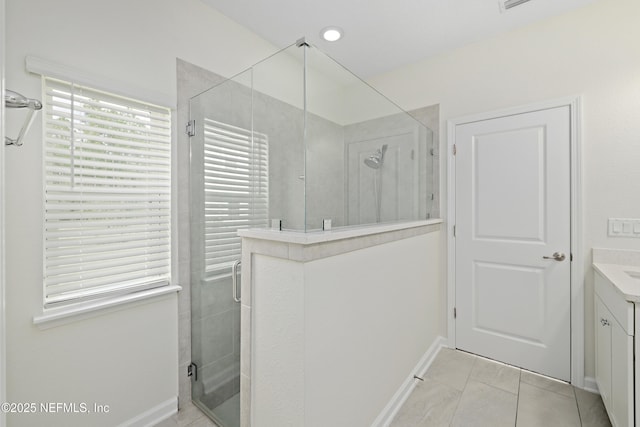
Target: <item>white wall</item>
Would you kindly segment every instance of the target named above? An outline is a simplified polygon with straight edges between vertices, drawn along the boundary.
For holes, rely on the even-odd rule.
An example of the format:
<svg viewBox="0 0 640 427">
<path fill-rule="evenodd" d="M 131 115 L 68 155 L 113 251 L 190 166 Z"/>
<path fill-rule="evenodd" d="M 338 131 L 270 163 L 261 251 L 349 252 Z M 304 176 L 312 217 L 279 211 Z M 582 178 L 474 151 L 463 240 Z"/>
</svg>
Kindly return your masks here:
<svg viewBox="0 0 640 427">
<path fill-rule="evenodd" d="M 178 345 L 177 332 L 178 312 L 176 295 L 168 296 L 50 329 L 42 330 L 33 325 L 32 317 L 40 313 L 42 305 L 42 183 L 41 122 L 37 119 L 21 148 L 9 147 L 6 154 L 7 291 L 7 399 L 16 402 L 89 402 L 110 405 L 111 413 L 105 416 L 54 415 L 9 416 L 9 425 L 113 426 L 131 419 L 178 394 Z M 8 87 L 31 97 L 41 98 L 39 77 L 25 73 L 25 56 L 32 55 L 87 72 L 170 100 L 171 107 L 175 107 L 176 91 L 176 56 L 223 75 L 233 75 L 275 51 L 273 47 L 196 0 L 136 0 L 91 1 L 81 0 L 20 0 L 7 3 L 6 77 Z M 22 115 L 8 116 L 8 131 L 15 133 L 21 124 Z"/>
<path fill-rule="evenodd" d="M 5 269 L 4 258 L 5 242 L 4 211 L 5 207 L 4 196 L 5 192 L 4 187 L 4 152 L 5 148 L 4 143 L 5 136 L 4 127 L 4 102 L 0 102 L 0 402 L 6 402 L 6 365 L 5 361 L 6 357 L 5 338 Z M 5 0 L 0 0 L 0 93 L 4 94 L 4 73 L 5 51 Z M 0 427 L 5 427 L 6 417 L 4 413 L 0 411 Z"/>
<path fill-rule="evenodd" d="M 251 356 L 252 362 L 251 372 L 252 380 L 252 427 L 288 426 L 293 427 L 305 426 L 304 386 L 305 308 L 304 263 L 253 254 L 251 270 L 253 287 L 252 298 L 253 323 Z"/>
<path fill-rule="evenodd" d="M 425 234 L 307 263 L 305 270 L 305 332 L 309 337 L 305 349 L 305 427 L 335 426 L 370 426 L 404 381 L 413 374 L 413 370 L 435 340 L 444 333 L 439 327 L 440 280 L 440 246 L 441 230 Z"/>
<path fill-rule="evenodd" d="M 428 233 L 307 262 L 299 262 L 254 254 L 251 267 L 253 331 L 252 366 L 251 370 L 253 426 L 370 426 L 406 380 L 414 374 L 414 370 L 431 345 L 444 333 L 440 320 L 441 306 L 441 230 L 435 230 Z M 317 245 L 310 253 L 322 254 L 331 249 L 330 243 L 325 246 Z M 334 242 L 346 247 L 351 241 Z"/>
<path fill-rule="evenodd" d="M 640 217 L 640 83 L 640 3 L 636 0 L 600 0 L 584 8 L 470 45 L 372 79 L 373 85 L 408 109 L 424 105 L 440 103 L 442 126 L 449 118 L 577 94 L 583 95 L 583 170 L 584 254 L 586 267 L 585 306 L 585 376 L 594 376 L 593 300 L 593 275 L 591 265 L 591 247 L 640 249 L 640 239 L 609 238 L 606 234 L 608 217 Z M 441 151 L 446 147 L 446 134 L 441 136 Z"/>
</svg>

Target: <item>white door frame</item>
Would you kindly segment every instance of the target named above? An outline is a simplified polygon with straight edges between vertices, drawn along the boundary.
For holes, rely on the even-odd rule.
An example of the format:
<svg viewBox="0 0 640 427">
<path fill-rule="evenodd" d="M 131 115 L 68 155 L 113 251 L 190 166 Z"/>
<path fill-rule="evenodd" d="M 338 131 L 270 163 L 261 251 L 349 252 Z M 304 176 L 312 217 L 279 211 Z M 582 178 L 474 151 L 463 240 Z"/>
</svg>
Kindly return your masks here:
<svg viewBox="0 0 640 427">
<path fill-rule="evenodd" d="M 571 252 L 572 256 L 571 269 L 571 383 L 580 388 L 584 387 L 584 265 L 582 241 L 582 181 L 580 141 L 581 135 L 581 96 L 572 96 L 548 101 L 451 119 L 447 121 L 447 156 L 448 168 L 447 191 L 447 230 L 448 254 L 447 268 L 448 274 L 447 285 L 448 289 L 447 318 L 448 344 L 451 348 L 455 348 L 456 344 L 454 312 L 456 289 L 455 284 L 456 250 L 453 229 L 456 216 L 456 205 L 455 164 L 453 150 L 456 138 L 456 126 L 468 123 L 564 106 L 570 106 L 571 192 Z"/>
</svg>

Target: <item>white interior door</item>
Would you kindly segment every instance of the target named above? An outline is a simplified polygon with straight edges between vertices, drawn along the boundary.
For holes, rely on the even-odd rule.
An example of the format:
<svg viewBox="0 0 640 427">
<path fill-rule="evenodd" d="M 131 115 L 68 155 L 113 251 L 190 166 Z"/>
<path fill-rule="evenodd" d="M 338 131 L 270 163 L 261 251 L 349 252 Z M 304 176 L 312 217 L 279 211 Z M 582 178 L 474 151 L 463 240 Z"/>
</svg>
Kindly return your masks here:
<svg viewBox="0 0 640 427">
<path fill-rule="evenodd" d="M 457 348 L 567 381 L 571 376 L 570 345 L 570 109 L 566 106 L 456 125 L 455 189 L 456 233 L 455 271 L 456 283 L 456 344 Z"/>
</svg>

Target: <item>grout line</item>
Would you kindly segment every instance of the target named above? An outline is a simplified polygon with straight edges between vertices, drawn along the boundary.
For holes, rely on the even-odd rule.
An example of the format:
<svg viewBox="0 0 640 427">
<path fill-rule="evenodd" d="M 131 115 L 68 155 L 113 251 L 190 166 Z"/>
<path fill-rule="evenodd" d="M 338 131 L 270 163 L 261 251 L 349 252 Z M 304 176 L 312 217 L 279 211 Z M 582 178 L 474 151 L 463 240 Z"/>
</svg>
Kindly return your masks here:
<svg viewBox="0 0 640 427">
<path fill-rule="evenodd" d="M 474 355 L 474 360 L 468 375 L 466 379 L 465 384 L 463 388 L 463 392 L 466 389 L 470 379 L 475 367 L 478 362 L 478 357 Z"/>
<path fill-rule="evenodd" d="M 450 420 L 449 423 L 450 426 L 453 422 L 453 420 L 454 420 L 460 405 L 465 388 L 466 390 L 466 385 L 461 392 L 460 390 L 460 395 L 456 404 Z"/>
<path fill-rule="evenodd" d="M 541 390 L 545 392 L 552 393 L 559 396 L 570 399 L 572 398 L 566 394 L 553 390 L 546 388 L 543 386 L 530 383 L 526 381 L 522 381 L 526 384 L 539 390 Z M 572 389 L 573 391 L 574 387 L 569 384 L 568 384 Z M 575 390 L 573 393 L 574 395 L 574 400 L 575 398 Z M 577 405 L 577 401 L 576 399 L 576 403 Z"/>
<path fill-rule="evenodd" d="M 580 409 L 580 405 L 579 405 L 577 396 L 576 392 L 575 387 L 572 386 L 572 389 L 575 401 L 577 411 L 581 427 L 583 425 L 582 416 Z"/>
<path fill-rule="evenodd" d="M 517 395 L 519 391 L 513 391 L 509 389 L 503 387 L 495 382 L 491 382 L 493 378 L 473 378 L 474 381 L 481 383 L 490 387 L 494 389 L 509 393 L 513 395 Z M 520 375 L 521 370 L 520 368 L 512 365 L 510 365 L 490 359 L 479 356 L 477 359 L 476 365 L 480 361 L 484 361 L 487 363 L 491 363 L 495 365 L 498 365 L 502 368 L 506 368 L 507 371 L 512 370 L 516 370 L 518 373 L 518 388 L 519 386 Z"/>
<path fill-rule="evenodd" d="M 451 418 L 449 425 L 452 425 L 453 421 L 454 420 L 460 406 L 461 401 L 468 384 L 470 376 L 477 361 L 477 356 L 470 353 L 463 352 L 463 353 L 468 354 L 474 357 L 473 363 L 469 372 L 469 374 L 466 379 L 464 386 L 460 392 L 460 395 L 458 399 L 457 403 L 453 412 Z M 457 349 L 453 349 L 453 351 L 458 351 Z"/>
<path fill-rule="evenodd" d="M 522 381 L 522 369 L 519 369 L 518 387 L 516 403 L 516 412 L 515 416 L 514 427 L 517 426 L 518 414 L 519 405 L 520 393 L 520 388 Z"/>
</svg>

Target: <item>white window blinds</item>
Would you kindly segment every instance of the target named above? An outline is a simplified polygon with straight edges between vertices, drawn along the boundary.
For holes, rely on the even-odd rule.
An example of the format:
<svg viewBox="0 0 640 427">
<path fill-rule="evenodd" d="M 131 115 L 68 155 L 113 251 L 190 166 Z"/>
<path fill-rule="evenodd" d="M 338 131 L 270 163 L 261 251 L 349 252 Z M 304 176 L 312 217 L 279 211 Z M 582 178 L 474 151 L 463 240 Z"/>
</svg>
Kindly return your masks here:
<svg viewBox="0 0 640 427">
<path fill-rule="evenodd" d="M 168 284 L 170 276 L 171 139 L 171 117 L 168 109 L 45 77 L 44 154 L 45 208 L 44 231 L 44 304 L 48 307 L 128 293 Z"/>
<path fill-rule="evenodd" d="M 205 118 L 204 125 L 204 157 L 205 237 L 204 241 L 205 261 L 205 270 L 210 273 L 230 267 L 233 262 L 241 257 L 241 239 L 236 235 L 239 229 L 266 227 L 268 223 L 268 139 L 267 135 L 255 132 L 244 129 Z"/>
</svg>

